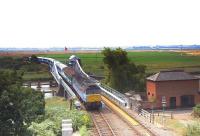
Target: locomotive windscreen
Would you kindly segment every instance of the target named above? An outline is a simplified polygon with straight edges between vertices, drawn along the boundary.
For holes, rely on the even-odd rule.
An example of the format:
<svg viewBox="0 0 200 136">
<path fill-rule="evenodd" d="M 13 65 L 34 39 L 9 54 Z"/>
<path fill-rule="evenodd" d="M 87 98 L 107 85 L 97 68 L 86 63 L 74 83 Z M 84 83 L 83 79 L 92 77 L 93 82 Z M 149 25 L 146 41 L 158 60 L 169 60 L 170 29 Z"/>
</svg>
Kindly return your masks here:
<svg viewBox="0 0 200 136">
<path fill-rule="evenodd" d="M 97 85 L 91 85 L 90 87 L 89 85 L 86 91 L 86 94 L 98 94 L 102 91 L 101 90 Z"/>
</svg>

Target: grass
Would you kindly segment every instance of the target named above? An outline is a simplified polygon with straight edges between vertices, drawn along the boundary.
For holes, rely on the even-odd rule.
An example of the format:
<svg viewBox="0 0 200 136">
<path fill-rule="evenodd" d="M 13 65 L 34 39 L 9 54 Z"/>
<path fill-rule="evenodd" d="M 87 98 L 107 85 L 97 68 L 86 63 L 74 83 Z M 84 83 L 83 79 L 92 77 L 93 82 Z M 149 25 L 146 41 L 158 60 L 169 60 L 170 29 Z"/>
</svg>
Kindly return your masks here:
<svg viewBox="0 0 200 136">
<path fill-rule="evenodd" d="M 200 127 L 199 126 L 200 118 L 191 118 L 179 119 L 175 118 L 171 119 L 170 117 L 165 117 L 164 126 L 166 128 L 174 132 L 178 136 L 191 136 L 187 134 L 190 133 L 194 133 L 192 132 L 198 133 L 198 136 L 200 135 L 199 130 Z M 162 126 L 163 128 L 162 116 L 155 116 L 155 121 L 157 125 L 161 127 Z"/>
<path fill-rule="evenodd" d="M 65 98 L 57 97 L 51 97 L 53 98 L 49 98 L 45 100 L 45 107 L 47 108 L 58 107 L 56 106 L 62 107 L 66 109 L 69 109 L 69 103 L 66 99 L 65 101 Z"/>
<path fill-rule="evenodd" d="M 200 60 L 200 56 L 190 56 L 186 54 L 182 54 L 177 52 L 132 52 L 128 55 L 130 59 L 138 64 L 145 64 L 147 65 L 149 69 L 155 69 L 172 68 L 177 68 L 194 67 L 200 67 L 200 64 L 198 64 Z"/>
<path fill-rule="evenodd" d="M 178 136 L 181 136 L 185 134 L 187 129 L 187 127 L 184 123 L 177 119 L 172 119 L 169 117 L 165 117 L 165 122 L 164 120 L 165 124 L 164 122 L 165 129 L 166 128 L 174 132 L 176 132 L 174 133 Z M 161 126 L 163 127 L 162 116 L 155 116 L 155 122 L 158 126 L 162 127 Z"/>
<path fill-rule="evenodd" d="M 185 134 L 187 129 L 187 127 L 182 123 L 178 120 L 174 119 L 169 119 L 168 121 L 167 119 L 166 126 L 166 127 L 170 129 L 176 133 L 177 135 L 181 136 Z"/>
<path fill-rule="evenodd" d="M 153 52 L 148 52 L 142 51 L 144 52 L 128 52 L 128 56 L 130 60 L 131 61 L 137 64 L 147 65 L 147 73 L 153 73 L 157 72 L 161 70 L 174 69 L 184 69 L 185 71 L 192 72 L 200 72 L 200 56 L 193 56 L 182 53 L 182 54 L 178 52 L 166 52 L 168 51 L 162 52 L 155 51 Z M 73 53 L 74 54 L 81 58 L 83 69 L 87 72 L 95 73 L 97 75 L 104 75 L 104 71 L 103 55 L 100 53 Z M 38 56 L 50 57 L 65 63 L 72 54 L 72 53 L 69 53 L 65 54 L 46 54 L 40 55 Z"/>
<path fill-rule="evenodd" d="M 38 80 L 36 81 L 40 80 L 45 81 L 43 80 L 48 80 L 52 79 L 52 75 L 47 71 L 41 71 L 39 72 L 25 72 L 23 76 L 23 80 L 26 81 L 35 81 Z"/>
</svg>

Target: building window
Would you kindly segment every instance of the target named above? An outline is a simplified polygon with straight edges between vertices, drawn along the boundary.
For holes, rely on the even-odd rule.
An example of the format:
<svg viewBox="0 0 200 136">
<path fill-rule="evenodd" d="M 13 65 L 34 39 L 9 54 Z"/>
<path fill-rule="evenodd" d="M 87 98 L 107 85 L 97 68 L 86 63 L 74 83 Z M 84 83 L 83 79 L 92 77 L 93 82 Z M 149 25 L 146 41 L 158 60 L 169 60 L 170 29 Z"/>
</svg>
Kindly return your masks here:
<svg viewBox="0 0 200 136">
<path fill-rule="evenodd" d="M 150 92 L 148 92 L 148 95 L 150 95 Z"/>
</svg>

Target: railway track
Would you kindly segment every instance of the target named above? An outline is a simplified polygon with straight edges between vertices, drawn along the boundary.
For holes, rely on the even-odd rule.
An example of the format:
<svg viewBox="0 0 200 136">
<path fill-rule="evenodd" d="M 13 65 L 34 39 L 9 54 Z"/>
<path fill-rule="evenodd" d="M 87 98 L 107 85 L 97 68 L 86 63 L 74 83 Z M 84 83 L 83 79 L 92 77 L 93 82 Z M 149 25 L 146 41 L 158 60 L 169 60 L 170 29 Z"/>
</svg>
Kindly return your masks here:
<svg viewBox="0 0 200 136">
<path fill-rule="evenodd" d="M 123 110 L 114 104 L 113 103 L 113 102 L 108 99 L 107 98 L 102 96 L 102 101 L 118 115 L 122 119 L 137 132 L 137 135 L 146 136 L 155 136 L 155 134 L 153 133 L 142 124 L 136 120 L 126 112 L 125 112 L 126 110 L 125 109 Z"/>
<path fill-rule="evenodd" d="M 106 118 L 102 112 L 103 111 L 91 111 L 90 114 L 93 120 L 94 125 L 95 127 L 95 131 L 93 128 L 92 133 L 91 135 L 94 136 L 98 136 L 96 135 L 103 136 L 117 136 L 116 132 L 114 131 L 109 122 Z"/>
<path fill-rule="evenodd" d="M 139 136 L 140 134 L 133 128 L 123 119 L 119 116 L 111 109 L 109 107 L 105 106 L 102 110 L 99 111 L 89 112 L 93 120 L 94 126 L 95 127 L 91 130 L 90 131 L 90 136 Z"/>
<path fill-rule="evenodd" d="M 132 118 L 126 113 L 114 105 L 111 104 L 113 103 L 108 100 L 107 102 L 105 98 L 102 99 L 106 106 L 101 109 L 103 110 L 97 111 L 91 111 L 89 112 L 93 120 L 94 126 L 94 128 L 89 132 L 91 132 L 90 135 L 93 136 L 156 136 L 152 133 L 146 128 L 141 124 Z"/>
</svg>

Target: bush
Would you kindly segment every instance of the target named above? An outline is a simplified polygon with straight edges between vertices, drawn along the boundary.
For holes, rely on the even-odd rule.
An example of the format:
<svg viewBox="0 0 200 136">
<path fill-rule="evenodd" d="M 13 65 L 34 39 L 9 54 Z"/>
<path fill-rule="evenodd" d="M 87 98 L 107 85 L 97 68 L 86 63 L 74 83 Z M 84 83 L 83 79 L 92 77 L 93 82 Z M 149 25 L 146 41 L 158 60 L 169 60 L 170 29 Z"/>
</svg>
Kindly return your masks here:
<svg viewBox="0 0 200 136">
<path fill-rule="evenodd" d="M 82 126 L 79 131 L 80 135 L 81 136 L 89 136 L 89 134 L 86 126 Z"/>
<path fill-rule="evenodd" d="M 72 126 L 74 131 L 78 130 L 79 129 L 83 127 L 81 126 L 90 127 L 91 125 L 91 120 L 89 115 L 84 111 L 76 110 L 77 109 L 69 110 L 69 106 L 68 108 L 67 105 L 66 101 L 61 98 L 57 97 L 56 97 L 54 98 L 53 98 L 46 100 L 45 115 L 44 121 L 40 123 L 32 123 L 28 130 L 29 130 L 32 135 L 39 135 L 43 136 L 43 133 L 47 133 L 50 135 L 61 135 L 61 123 L 63 119 L 72 119 Z M 45 134 L 44 136 L 46 136 Z"/>
<path fill-rule="evenodd" d="M 99 66 L 100 69 L 104 69 L 104 66 L 102 65 Z"/>
<path fill-rule="evenodd" d="M 22 135 L 31 124 L 31 122 L 35 121 L 38 122 L 43 118 L 45 105 L 43 92 L 36 91 L 32 90 L 34 89 L 21 87 L 22 83 L 22 78 L 20 74 L 15 71 L 10 72 L 0 71 L 0 135 Z"/>
<path fill-rule="evenodd" d="M 193 109 L 193 116 L 196 117 L 200 117 L 200 104 L 196 105 Z"/>
<path fill-rule="evenodd" d="M 185 136 L 199 136 L 200 134 L 200 123 L 194 123 L 189 125 L 188 124 Z"/>
<path fill-rule="evenodd" d="M 28 129 L 30 132 L 29 136 L 30 135 L 45 136 L 55 136 L 56 130 L 57 128 L 53 121 L 46 119 L 48 120 L 46 120 L 41 123 L 35 123 L 34 121 Z"/>
</svg>

